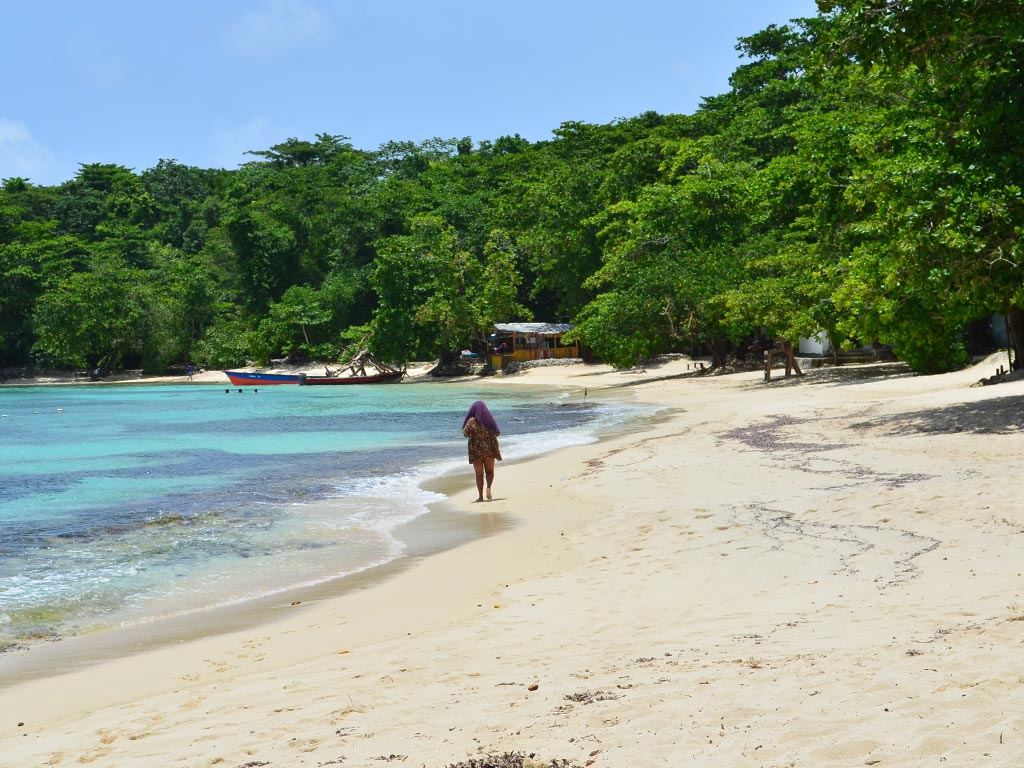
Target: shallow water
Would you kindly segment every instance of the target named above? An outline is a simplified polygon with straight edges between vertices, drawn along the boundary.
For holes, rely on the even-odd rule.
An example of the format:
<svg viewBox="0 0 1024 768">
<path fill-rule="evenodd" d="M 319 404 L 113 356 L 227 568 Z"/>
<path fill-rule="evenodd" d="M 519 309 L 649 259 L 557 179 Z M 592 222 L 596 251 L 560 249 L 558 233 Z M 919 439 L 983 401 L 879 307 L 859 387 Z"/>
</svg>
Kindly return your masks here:
<svg viewBox="0 0 1024 768">
<path fill-rule="evenodd" d="M 421 488 L 424 479 L 459 470 L 471 477 L 460 430 L 462 415 L 479 393 L 471 384 L 412 383 L 386 386 L 237 388 L 202 384 L 0 388 L 0 649 L 98 628 L 128 624 L 246 600 L 354 573 L 399 558 L 404 548 L 393 532 L 442 497 Z M 487 392 L 487 401 L 503 429 L 502 448 L 506 459 L 515 459 L 594 439 L 595 433 L 627 420 L 634 411 L 624 404 L 582 408 L 561 393 L 513 389 Z"/>
</svg>

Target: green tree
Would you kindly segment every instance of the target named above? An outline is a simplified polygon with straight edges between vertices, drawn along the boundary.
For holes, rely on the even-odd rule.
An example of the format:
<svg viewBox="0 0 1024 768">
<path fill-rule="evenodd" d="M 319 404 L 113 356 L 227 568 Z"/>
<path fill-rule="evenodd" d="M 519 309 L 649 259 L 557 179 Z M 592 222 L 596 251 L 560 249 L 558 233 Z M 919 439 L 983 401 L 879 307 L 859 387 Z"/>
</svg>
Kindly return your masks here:
<svg viewBox="0 0 1024 768">
<path fill-rule="evenodd" d="M 675 183 L 646 186 L 636 202 L 618 203 L 600 217 L 603 223 L 601 235 L 605 243 L 604 265 L 587 282 L 599 295 L 582 313 L 573 337 L 580 338 L 614 366 L 626 368 L 651 355 L 699 341 L 718 347 L 725 334 L 720 308 L 713 303 L 717 294 L 740 278 L 742 263 L 734 244 L 741 238 L 746 222 L 744 207 L 745 181 L 751 171 L 745 164 L 725 164 L 705 155 L 693 173 L 686 173 Z"/>
<path fill-rule="evenodd" d="M 201 169 L 181 164 L 173 160 L 161 159 L 157 165 L 141 173 L 141 182 L 153 203 L 154 213 L 153 235 L 155 239 L 191 253 L 201 250 L 206 232 L 212 224 L 204 214 L 204 208 L 219 187 L 223 185 L 228 177 L 227 172 Z"/>
<path fill-rule="evenodd" d="M 493 232 L 482 258 L 469 251 L 456 231 L 435 215 L 413 219 L 411 235 L 390 237 L 381 242 L 372 280 L 379 301 L 371 324 L 373 349 L 382 357 L 400 362 L 439 355 L 443 363 L 452 361 L 462 349 L 480 345 L 496 319 L 528 312 L 516 300 L 519 277 L 515 268 L 516 257 L 512 245 L 500 231 Z"/>
<path fill-rule="evenodd" d="M 411 235 L 395 236 L 382 241 L 372 282 L 378 294 L 378 306 L 372 322 L 372 346 L 383 355 L 401 363 L 419 356 L 440 354 L 443 362 L 452 359 L 464 345 L 471 342 L 479 322 L 471 291 L 476 288 L 482 270 L 479 261 L 461 247 L 457 233 L 437 216 L 416 218 L 413 222 Z"/>
<path fill-rule="evenodd" d="M 321 294 L 313 288 L 295 285 L 287 289 L 280 300 L 272 304 L 268 314 L 260 323 L 260 335 L 265 338 L 270 349 L 285 351 L 291 357 L 315 357 L 330 353 L 331 346 L 322 344 L 315 331 L 331 319 L 331 313 L 323 306 Z"/>
<path fill-rule="evenodd" d="M 523 279 L 519 264 L 520 258 L 510 237 L 503 230 L 493 230 L 484 248 L 484 267 L 480 286 L 477 290 L 479 309 L 478 324 L 475 330 L 481 341 L 488 334 L 495 323 L 532 319 L 532 311 L 518 300 L 520 286 Z"/>
<path fill-rule="evenodd" d="M 1024 6 L 1014 0 L 982 0 L 978 2 L 902 0 L 819 0 L 819 8 L 832 19 L 832 32 L 826 39 L 820 68 L 880 67 L 890 79 L 904 84 L 905 103 L 889 110 L 890 126 L 880 126 L 864 140 L 863 167 L 849 193 L 865 212 L 857 233 L 869 243 L 860 248 L 858 281 L 873 281 L 887 288 L 887 300 L 878 314 L 892 327 L 897 327 L 904 347 L 914 346 L 917 367 L 944 371 L 965 359 L 957 330 L 965 321 L 999 308 L 1007 313 L 1014 327 L 1015 367 L 1024 364 L 1024 258 L 1019 241 L 1019 223 L 1024 212 L 1024 143 L 1017 128 L 1024 109 Z M 856 298 L 856 283 L 845 291 Z"/>
<path fill-rule="evenodd" d="M 148 340 L 150 316 L 148 310 L 152 303 L 150 292 L 143 273 L 115 257 L 101 256 L 93 259 L 87 271 L 75 272 L 49 286 L 39 298 L 33 312 L 33 325 L 36 336 L 34 355 L 38 361 L 49 365 L 93 368 L 98 366 L 117 368 L 126 353 L 140 357 Z"/>
<path fill-rule="evenodd" d="M 266 311 L 272 302 L 280 298 L 287 289 L 298 272 L 299 258 L 295 236 L 292 230 L 275 217 L 273 212 L 251 205 L 245 205 L 227 219 L 225 228 L 237 258 L 239 274 L 246 302 L 254 311 Z"/>
<path fill-rule="evenodd" d="M 152 313 L 153 340 L 152 357 L 148 362 L 149 367 L 160 368 L 171 362 L 186 363 L 194 360 L 196 344 L 213 321 L 218 293 L 214 279 L 199 257 L 166 245 L 152 244 L 152 261 L 157 266 L 151 279 L 154 285 Z"/>
</svg>

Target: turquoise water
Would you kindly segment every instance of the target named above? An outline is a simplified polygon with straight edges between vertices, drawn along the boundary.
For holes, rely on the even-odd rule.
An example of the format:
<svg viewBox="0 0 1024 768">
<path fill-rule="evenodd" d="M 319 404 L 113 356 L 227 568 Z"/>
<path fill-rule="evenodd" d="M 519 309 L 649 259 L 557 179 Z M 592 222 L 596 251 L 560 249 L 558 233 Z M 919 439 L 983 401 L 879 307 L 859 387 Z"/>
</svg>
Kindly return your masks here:
<svg viewBox="0 0 1024 768">
<path fill-rule="evenodd" d="M 401 556 L 403 546 L 392 534 L 396 527 L 421 514 L 440 497 L 419 487 L 425 479 L 456 470 L 471 475 L 460 430 L 464 410 L 482 395 L 469 384 L 411 383 L 385 386 L 238 388 L 203 384 L 0 388 L 0 650 L 97 628 L 122 625 L 245 600 L 354 573 Z M 581 408 L 562 393 L 491 389 L 485 397 L 503 429 L 502 450 L 508 460 L 593 440 L 596 432 L 630 417 L 626 405 Z"/>
</svg>

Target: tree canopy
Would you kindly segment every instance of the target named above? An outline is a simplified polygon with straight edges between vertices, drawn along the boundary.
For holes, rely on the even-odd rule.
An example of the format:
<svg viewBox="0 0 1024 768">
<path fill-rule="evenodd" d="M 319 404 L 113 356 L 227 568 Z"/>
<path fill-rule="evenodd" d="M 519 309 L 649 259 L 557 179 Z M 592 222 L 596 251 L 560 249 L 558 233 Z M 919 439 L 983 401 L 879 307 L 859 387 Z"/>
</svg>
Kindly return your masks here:
<svg viewBox="0 0 1024 768">
<path fill-rule="evenodd" d="M 727 92 L 707 97 L 692 115 L 643 114 L 601 125 L 567 120 L 539 143 L 513 135 L 475 142 L 471 137 L 388 142 L 373 152 L 354 148 L 346 136 L 324 133 L 250 151 L 251 160 L 236 170 L 200 169 L 167 159 L 140 173 L 114 164 L 83 164 L 73 180 L 48 188 L 17 177 L 0 183 L 0 367 L 140 367 L 156 371 L 188 362 L 223 367 L 275 358 L 332 359 L 353 339 L 365 339 L 377 357 L 400 363 L 481 348 L 494 323 L 533 319 L 575 323 L 574 336 L 616 367 L 674 350 L 711 353 L 718 362 L 753 336 L 786 340 L 826 333 L 837 343 L 887 343 L 917 371 L 947 371 L 967 361 L 968 330 L 999 312 L 1006 316 L 1018 368 L 1024 358 L 1024 257 L 1019 237 L 1024 216 L 1024 142 L 1018 130 L 1024 98 L 1024 6 L 1014 0 L 819 0 L 819 15 L 769 27 L 737 41 L 739 61 Z"/>
</svg>

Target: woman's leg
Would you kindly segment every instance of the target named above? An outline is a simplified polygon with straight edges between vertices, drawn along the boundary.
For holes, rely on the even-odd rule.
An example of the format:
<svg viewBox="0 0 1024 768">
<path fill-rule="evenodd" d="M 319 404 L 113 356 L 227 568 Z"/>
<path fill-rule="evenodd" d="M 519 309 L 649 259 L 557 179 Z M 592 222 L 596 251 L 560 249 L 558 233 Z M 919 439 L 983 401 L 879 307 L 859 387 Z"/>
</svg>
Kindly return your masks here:
<svg viewBox="0 0 1024 768">
<path fill-rule="evenodd" d="M 484 483 L 484 463 L 481 459 L 473 462 L 476 484 L 478 492 L 478 499 L 475 501 L 483 501 Z"/>
<path fill-rule="evenodd" d="M 495 461 L 493 457 L 484 458 L 483 465 L 486 476 L 486 488 L 487 498 L 491 499 L 491 487 L 493 482 Z"/>
</svg>

